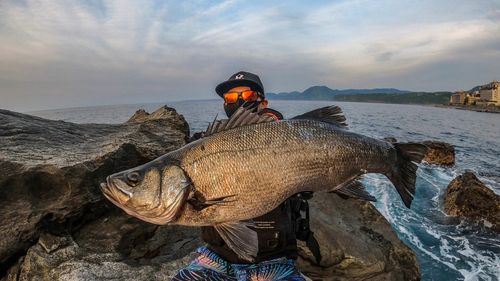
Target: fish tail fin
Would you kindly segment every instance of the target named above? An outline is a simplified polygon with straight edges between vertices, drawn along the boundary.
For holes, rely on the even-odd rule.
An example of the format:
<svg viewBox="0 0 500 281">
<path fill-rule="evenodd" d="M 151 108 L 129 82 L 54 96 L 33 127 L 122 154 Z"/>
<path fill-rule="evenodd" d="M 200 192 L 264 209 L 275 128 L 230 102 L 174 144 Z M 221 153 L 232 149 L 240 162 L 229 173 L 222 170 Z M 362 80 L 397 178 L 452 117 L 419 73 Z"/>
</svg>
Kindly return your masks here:
<svg viewBox="0 0 500 281">
<path fill-rule="evenodd" d="M 419 143 L 394 143 L 397 153 L 397 158 L 395 167 L 387 176 L 396 188 L 406 207 L 410 208 L 415 192 L 416 172 L 418 168 L 418 164 L 421 162 L 428 150 L 428 147 Z"/>
</svg>

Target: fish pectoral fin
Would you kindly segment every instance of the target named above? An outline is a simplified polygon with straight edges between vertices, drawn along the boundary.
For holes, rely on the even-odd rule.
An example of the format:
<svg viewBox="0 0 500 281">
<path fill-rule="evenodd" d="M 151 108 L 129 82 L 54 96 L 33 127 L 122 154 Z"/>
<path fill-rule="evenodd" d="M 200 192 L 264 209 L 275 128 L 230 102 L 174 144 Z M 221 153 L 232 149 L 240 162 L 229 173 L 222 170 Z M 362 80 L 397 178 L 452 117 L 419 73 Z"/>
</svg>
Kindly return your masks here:
<svg viewBox="0 0 500 281">
<path fill-rule="evenodd" d="M 199 197 L 194 196 L 194 197 L 188 199 L 187 202 L 195 208 L 195 210 L 199 211 L 210 206 L 216 205 L 220 205 L 232 202 L 234 202 L 237 200 L 230 200 L 226 201 L 225 199 L 233 197 L 235 197 L 235 195 L 228 195 L 230 196 L 226 196 L 207 200 L 205 200 Z"/>
<path fill-rule="evenodd" d="M 247 228 L 254 226 L 253 220 L 246 220 L 244 221 L 228 222 L 217 224 L 214 226 L 229 247 L 240 257 L 250 262 L 254 262 L 254 257 L 258 254 L 258 238 L 257 234 L 254 230 Z"/>
<path fill-rule="evenodd" d="M 217 198 L 207 200 L 205 203 L 210 205 L 223 204 L 233 202 L 237 201 L 236 200 L 232 200 L 226 201 L 225 199 L 234 197 L 237 195 L 228 195 L 230 196 L 225 196 Z"/>
<path fill-rule="evenodd" d="M 359 183 L 359 178 L 357 178 L 349 182 L 343 184 L 339 187 L 329 192 L 330 193 L 335 193 L 344 199 L 350 198 L 367 200 L 368 201 L 377 202 L 377 199 L 366 191 L 366 187 L 360 182 Z"/>
</svg>

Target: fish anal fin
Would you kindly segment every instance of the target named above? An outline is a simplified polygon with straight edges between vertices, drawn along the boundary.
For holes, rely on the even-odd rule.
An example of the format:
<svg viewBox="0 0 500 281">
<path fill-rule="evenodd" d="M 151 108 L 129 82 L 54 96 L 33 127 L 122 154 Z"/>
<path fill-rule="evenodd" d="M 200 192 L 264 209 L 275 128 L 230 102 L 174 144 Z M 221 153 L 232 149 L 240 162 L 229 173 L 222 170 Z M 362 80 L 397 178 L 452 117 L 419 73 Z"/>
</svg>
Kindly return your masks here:
<svg viewBox="0 0 500 281">
<path fill-rule="evenodd" d="M 347 124 L 345 123 L 346 119 L 344 115 L 342 115 L 342 111 L 340 107 L 336 106 L 329 106 L 317 109 L 316 109 L 298 116 L 291 118 L 294 119 L 309 119 L 316 120 L 328 123 L 339 127 L 347 130 Z"/>
<path fill-rule="evenodd" d="M 366 190 L 365 186 L 360 182 L 359 183 L 360 178 L 358 176 L 358 178 L 343 184 L 339 187 L 329 192 L 331 193 L 335 193 L 339 195 L 341 197 L 345 199 L 350 198 L 367 200 L 368 201 L 376 202 L 377 201 L 375 197 L 369 194 Z"/>
<path fill-rule="evenodd" d="M 258 238 L 257 234 L 254 230 L 247 228 L 253 226 L 253 220 L 245 220 L 247 221 L 242 221 L 219 223 L 214 226 L 226 243 L 238 256 L 250 262 L 254 262 L 254 257 L 256 257 L 258 252 Z"/>
</svg>

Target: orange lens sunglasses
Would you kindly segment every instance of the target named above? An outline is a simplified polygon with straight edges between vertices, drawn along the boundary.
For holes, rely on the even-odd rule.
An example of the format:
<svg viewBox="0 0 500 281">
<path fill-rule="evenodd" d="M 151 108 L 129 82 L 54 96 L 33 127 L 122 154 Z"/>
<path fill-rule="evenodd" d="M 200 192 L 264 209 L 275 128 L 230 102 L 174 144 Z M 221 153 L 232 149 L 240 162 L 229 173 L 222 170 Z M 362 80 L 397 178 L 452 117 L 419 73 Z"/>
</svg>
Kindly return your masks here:
<svg viewBox="0 0 500 281">
<path fill-rule="evenodd" d="M 251 102 L 256 101 L 258 97 L 258 92 L 251 90 L 246 90 L 248 91 L 236 92 L 229 92 L 224 95 L 224 101 L 227 103 L 235 103 L 238 99 L 241 96 L 244 101 Z"/>
</svg>

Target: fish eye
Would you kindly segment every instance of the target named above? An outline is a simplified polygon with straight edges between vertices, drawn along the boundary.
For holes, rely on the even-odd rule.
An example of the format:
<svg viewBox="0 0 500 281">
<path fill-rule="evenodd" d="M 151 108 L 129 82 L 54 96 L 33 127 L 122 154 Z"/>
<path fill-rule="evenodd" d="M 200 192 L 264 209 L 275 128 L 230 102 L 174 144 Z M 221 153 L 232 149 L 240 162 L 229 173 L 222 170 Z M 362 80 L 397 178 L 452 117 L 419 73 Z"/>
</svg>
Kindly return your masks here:
<svg viewBox="0 0 500 281">
<path fill-rule="evenodd" d="M 141 181 L 141 177 L 139 173 L 137 172 L 132 172 L 127 175 L 128 184 L 132 186 L 133 187 L 137 186 L 140 182 Z"/>
</svg>

